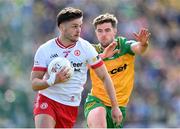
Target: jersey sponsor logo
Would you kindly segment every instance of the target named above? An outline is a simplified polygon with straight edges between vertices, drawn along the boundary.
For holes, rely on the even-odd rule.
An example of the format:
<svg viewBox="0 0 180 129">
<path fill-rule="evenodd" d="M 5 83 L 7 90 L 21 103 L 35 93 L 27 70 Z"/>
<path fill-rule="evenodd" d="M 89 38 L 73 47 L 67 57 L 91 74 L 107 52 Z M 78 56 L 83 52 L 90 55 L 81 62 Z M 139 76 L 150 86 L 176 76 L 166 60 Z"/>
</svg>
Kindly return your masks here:
<svg viewBox="0 0 180 129">
<path fill-rule="evenodd" d="M 52 58 L 58 57 L 58 54 L 56 53 L 54 54 L 53 54 L 49 57 Z"/>
<path fill-rule="evenodd" d="M 127 66 L 127 64 L 124 64 L 124 66 L 121 66 L 110 71 L 109 72 L 109 73 L 114 74 L 115 74 L 122 71 L 126 70 Z"/>
<path fill-rule="evenodd" d="M 80 72 L 80 68 L 74 68 L 75 73 L 76 72 Z"/>
<path fill-rule="evenodd" d="M 75 56 L 79 56 L 80 54 L 80 50 L 75 50 L 74 53 Z"/>
<path fill-rule="evenodd" d="M 41 109 L 47 109 L 48 105 L 45 101 L 44 104 L 43 102 L 40 106 Z"/>
<path fill-rule="evenodd" d="M 80 72 L 80 68 L 82 67 L 83 63 L 82 62 L 78 63 L 76 63 L 72 61 L 71 60 L 71 64 L 74 68 L 74 71 L 79 72 Z"/>
</svg>

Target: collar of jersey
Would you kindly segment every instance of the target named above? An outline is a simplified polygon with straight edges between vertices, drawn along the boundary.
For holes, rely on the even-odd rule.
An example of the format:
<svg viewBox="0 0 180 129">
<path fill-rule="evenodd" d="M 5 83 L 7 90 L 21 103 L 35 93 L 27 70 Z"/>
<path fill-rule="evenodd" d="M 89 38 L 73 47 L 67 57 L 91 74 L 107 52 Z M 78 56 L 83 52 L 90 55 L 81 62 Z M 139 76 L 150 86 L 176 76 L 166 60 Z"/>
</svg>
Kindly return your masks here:
<svg viewBox="0 0 180 129">
<path fill-rule="evenodd" d="M 76 44 L 76 43 L 68 46 L 64 46 L 61 42 L 59 38 L 57 37 L 55 40 L 57 45 L 61 48 L 65 49 L 69 48 L 73 48 Z"/>
</svg>

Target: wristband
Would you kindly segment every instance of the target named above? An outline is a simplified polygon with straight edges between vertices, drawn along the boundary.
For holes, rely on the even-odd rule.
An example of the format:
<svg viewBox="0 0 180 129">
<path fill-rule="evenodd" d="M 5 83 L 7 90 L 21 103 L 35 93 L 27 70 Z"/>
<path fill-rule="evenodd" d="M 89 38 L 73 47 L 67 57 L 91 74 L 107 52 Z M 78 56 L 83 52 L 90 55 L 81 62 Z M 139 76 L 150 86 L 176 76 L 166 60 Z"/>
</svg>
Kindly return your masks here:
<svg viewBox="0 0 180 129">
<path fill-rule="evenodd" d="M 49 86 L 50 86 L 54 85 L 56 77 L 56 73 L 51 73 L 49 79 L 47 80 L 46 81 Z"/>
</svg>

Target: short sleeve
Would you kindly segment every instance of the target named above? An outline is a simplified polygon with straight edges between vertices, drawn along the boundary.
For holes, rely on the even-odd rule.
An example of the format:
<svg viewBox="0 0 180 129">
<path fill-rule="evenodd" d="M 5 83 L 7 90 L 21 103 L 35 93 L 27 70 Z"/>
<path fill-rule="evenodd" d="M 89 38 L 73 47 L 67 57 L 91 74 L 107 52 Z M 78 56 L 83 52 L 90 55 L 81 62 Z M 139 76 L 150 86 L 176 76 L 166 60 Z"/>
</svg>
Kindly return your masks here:
<svg viewBox="0 0 180 129">
<path fill-rule="evenodd" d="M 118 39 L 120 47 L 121 53 L 124 54 L 128 53 L 132 55 L 134 55 L 134 53 L 131 49 L 131 45 L 134 43 L 136 43 L 136 41 L 135 40 L 131 40 L 127 41 L 127 39 L 123 37 L 119 37 Z"/>
<path fill-rule="evenodd" d="M 130 41 L 126 41 L 125 45 L 125 49 L 127 52 L 128 53 L 134 55 L 134 53 L 131 49 L 131 45 L 134 43 L 136 43 L 136 41 L 132 40 L 128 40 Z"/>
<path fill-rule="evenodd" d="M 47 66 L 45 58 L 45 54 L 42 48 L 43 47 L 39 47 L 37 51 L 36 52 L 34 59 L 34 64 L 32 70 L 33 71 L 47 71 Z"/>
<path fill-rule="evenodd" d="M 86 47 L 87 57 L 87 61 L 90 66 L 92 67 L 90 68 L 95 68 L 93 69 L 100 67 L 102 64 L 103 66 L 103 61 L 102 60 L 99 56 L 99 55 L 93 46 L 89 43 L 87 43 Z"/>
</svg>

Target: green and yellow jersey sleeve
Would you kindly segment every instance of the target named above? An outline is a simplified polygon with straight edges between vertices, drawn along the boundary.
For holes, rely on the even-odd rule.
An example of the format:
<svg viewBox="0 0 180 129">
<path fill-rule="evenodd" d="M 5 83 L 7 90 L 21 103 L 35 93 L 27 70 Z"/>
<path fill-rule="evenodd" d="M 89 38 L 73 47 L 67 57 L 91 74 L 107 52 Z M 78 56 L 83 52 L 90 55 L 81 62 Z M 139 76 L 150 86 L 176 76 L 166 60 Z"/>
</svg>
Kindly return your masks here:
<svg viewBox="0 0 180 129">
<path fill-rule="evenodd" d="M 113 81 L 116 92 L 116 94 L 118 101 L 119 106 L 126 106 L 129 100 L 130 95 L 133 87 L 134 79 L 134 67 L 135 55 L 131 49 L 131 44 L 136 42 L 134 41 L 127 41 L 126 38 L 121 37 L 117 37 L 116 39 L 118 44 L 117 43 L 116 49 L 120 49 L 120 53 L 116 53 L 113 57 L 104 59 L 104 62 Z M 93 70 L 90 70 L 90 75 L 92 82 L 92 87 L 91 94 L 99 98 L 103 101 L 105 105 L 110 106 L 111 104 L 108 96 L 103 85 L 102 81 L 98 78 Z M 103 52 L 103 50 L 100 44 L 95 44 L 97 45 L 93 45 L 99 54 Z"/>
</svg>

